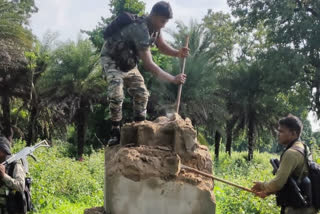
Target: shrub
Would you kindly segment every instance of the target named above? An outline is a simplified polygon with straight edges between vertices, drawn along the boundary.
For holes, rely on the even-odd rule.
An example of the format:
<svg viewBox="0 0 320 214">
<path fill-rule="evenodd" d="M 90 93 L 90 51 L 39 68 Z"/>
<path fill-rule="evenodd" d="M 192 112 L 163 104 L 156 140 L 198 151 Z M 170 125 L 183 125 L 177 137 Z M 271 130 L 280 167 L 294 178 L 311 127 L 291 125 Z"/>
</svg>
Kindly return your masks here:
<svg viewBox="0 0 320 214">
<path fill-rule="evenodd" d="M 31 213 L 56 214 L 58 213 L 75 214 L 83 213 L 84 209 L 103 205 L 103 187 L 104 163 L 103 150 L 95 152 L 90 156 L 85 156 L 84 161 L 80 162 L 74 159 L 66 157 L 66 143 L 62 144 L 59 144 L 50 148 L 40 148 L 34 153 L 39 162 L 35 162 L 32 158 L 28 158 L 29 162 L 29 171 L 33 181 L 32 188 L 32 200 L 36 210 Z M 15 144 L 14 150 L 19 151 L 25 144 L 20 141 Z"/>
</svg>

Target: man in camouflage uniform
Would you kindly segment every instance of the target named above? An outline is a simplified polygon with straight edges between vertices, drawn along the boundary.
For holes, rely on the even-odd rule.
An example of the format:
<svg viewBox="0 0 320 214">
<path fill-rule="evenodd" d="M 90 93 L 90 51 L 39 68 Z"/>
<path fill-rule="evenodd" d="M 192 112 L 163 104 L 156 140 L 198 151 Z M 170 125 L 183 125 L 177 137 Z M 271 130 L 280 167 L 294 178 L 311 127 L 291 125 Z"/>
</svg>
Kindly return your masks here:
<svg viewBox="0 0 320 214">
<path fill-rule="evenodd" d="M 159 78 L 175 84 L 183 84 L 186 79 L 186 74 L 181 74 L 174 76 L 164 71 L 157 65 L 153 62 L 150 48 L 155 42 L 161 53 L 171 56 L 183 58 L 187 56 L 189 52 L 189 48 L 184 48 L 177 50 L 168 45 L 162 37 L 161 30 L 172 16 L 172 10 L 169 3 L 161 1 L 155 4 L 152 9 L 150 15 L 136 22 L 131 23 L 109 37 L 105 39 L 105 42 L 101 52 L 101 62 L 108 84 L 108 97 L 110 101 L 109 109 L 110 108 L 112 124 L 111 137 L 107 144 L 111 146 L 118 144 L 120 139 L 120 123 L 122 119 L 122 105 L 124 98 L 123 87 L 126 87 L 128 92 L 133 98 L 133 102 L 134 118 L 135 122 L 145 121 L 146 117 L 146 110 L 149 93 L 144 83 L 144 79 L 137 68 L 137 61 L 141 59 L 144 67 L 154 75 Z"/>
<path fill-rule="evenodd" d="M 7 201 L 7 197 L 10 191 L 16 191 L 23 192 L 24 190 L 25 182 L 25 178 L 26 174 L 24 170 L 21 162 L 17 162 L 14 167 L 12 177 L 8 175 L 8 170 L 10 166 L 5 167 L 4 165 L 0 165 L 0 214 L 24 214 L 22 213 L 8 213 L 7 209 L 6 208 Z M 10 143 L 7 138 L 3 137 L 0 137 L 0 161 L 1 163 L 11 157 Z"/>
<path fill-rule="evenodd" d="M 252 188 L 256 193 L 257 196 L 264 198 L 269 195 L 279 192 L 284 187 L 288 180 L 290 176 L 297 178 L 303 178 L 308 175 L 308 168 L 307 163 L 304 156 L 300 151 L 307 152 L 308 157 L 312 158 L 308 147 L 306 147 L 308 151 L 304 151 L 304 147 L 303 143 L 299 139 L 303 127 L 301 121 L 296 116 L 290 115 L 284 118 L 279 121 L 278 134 L 278 139 L 279 143 L 287 148 L 281 157 L 280 162 L 279 168 L 276 173 L 275 177 L 271 180 L 266 182 L 256 182 Z M 308 207 L 298 208 L 291 206 L 287 206 L 285 207 L 281 207 L 281 213 L 288 214 L 316 214 L 317 212 L 314 207 L 310 206 Z M 290 196 L 290 195 L 286 196 L 286 202 Z"/>
</svg>

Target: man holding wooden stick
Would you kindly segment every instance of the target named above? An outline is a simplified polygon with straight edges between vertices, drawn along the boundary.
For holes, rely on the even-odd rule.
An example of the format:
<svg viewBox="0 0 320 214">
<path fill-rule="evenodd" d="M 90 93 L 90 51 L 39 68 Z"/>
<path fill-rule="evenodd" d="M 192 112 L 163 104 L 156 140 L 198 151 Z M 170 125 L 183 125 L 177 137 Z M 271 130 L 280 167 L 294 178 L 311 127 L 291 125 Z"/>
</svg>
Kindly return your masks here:
<svg viewBox="0 0 320 214">
<path fill-rule="evenodd" d="M 165 42 L 160 31 L 172 17 L 172 9 L 168 2 L 160 1 L 153 6 L 150 14 L 146 17 L 138 17 L 132 14 L 126 13 L 121 14 L 105 29 L 104 34 L 105 42 L 101 52 L 101 63 L 108 82 L 108 97 L 110 101 L 109 109 L 110 108 L 112 124 L 111 137 L 108 143 L 109 147 L 120 143 L 120 125 L 122 118 L 122 105 L 124 98 L 123 87 L 127 88 L 128 92 L 133 98 L 134 121 L 138 122 L 146 120 L 146 110 L 149 93 L 144 83 L 144 79 L 137 68 L 137 62 L 141 59 L 145 68 L 160 79 L 176 84 L 183 84 L 186 79 L 186 75 L 182 73 L 174 76 L 162 70 L 159 66 L 154 63 L 150 49 L 153 44 L 156 44 L 162 54 L 183 58 L 189 55 L 189 49 L 185 47 L 178 50 L 173 48 Z"/>
</svg>

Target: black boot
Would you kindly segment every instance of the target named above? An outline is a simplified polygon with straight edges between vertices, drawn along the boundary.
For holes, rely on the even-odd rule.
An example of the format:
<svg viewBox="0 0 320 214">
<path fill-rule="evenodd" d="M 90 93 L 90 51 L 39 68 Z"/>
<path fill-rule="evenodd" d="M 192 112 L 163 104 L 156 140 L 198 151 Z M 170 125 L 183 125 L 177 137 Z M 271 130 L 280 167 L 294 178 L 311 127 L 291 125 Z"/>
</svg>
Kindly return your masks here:
<svg viewBox="0 0 320 214">
<path fill-rule="evenodd" d="M 109 140 L 107 145 L 110 147 L 116 145 L 118 145 L 120 142 L 120 128 L 113 128 L 111 131 L 111 136 Z"/>
<path fill-rule="evenodd" d="M 135 116 L 134 119 L 135 122 L 141 122 L 147 119 L 146 118 L 145 116 Z"/>
</svg>

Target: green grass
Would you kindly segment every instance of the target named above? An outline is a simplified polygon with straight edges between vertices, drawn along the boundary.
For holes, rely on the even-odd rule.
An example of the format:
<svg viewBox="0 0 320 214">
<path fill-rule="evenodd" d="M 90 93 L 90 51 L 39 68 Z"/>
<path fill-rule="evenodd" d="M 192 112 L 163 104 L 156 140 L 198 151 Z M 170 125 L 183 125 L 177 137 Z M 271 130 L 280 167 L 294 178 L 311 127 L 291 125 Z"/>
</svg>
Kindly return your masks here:
<svg viewBox="0 0 320 214">
<path fill-rule="evenodd" d="M 226 153 L 222 153 L 219 159 L 214 161 L 214 175 L 237 184 L 244 187 L 251 188 L 254 181 L 265 181 L 272 178 L 272 167 L 269 163 L 269 159 L 275 156 L 268 153 L 260 153 L 256 152 L 254 160 L 250 163 L 246 161 L 247 153 L 245 152 L 233 152 L 231 159 Z M 219 182 L 215 182 L 215 186 L 214 191 L 217 203 L 216 214 L 235 214 L 233 213 L 242 214 L 248 214 L 276 214 L 280 213 L 279 209 L 276 205 L 274 196 L 270 196 L 265 199 L 261 199 L 253 195 L 252 193 L 244 191 L 232 186 Z"/>
<path fill-rule="evenodd" d="M 60 143 L 61 144 L 48 149 L 44 148 L 40 148 L 35 152 L 38 162 L 35 162 L 33 159 L 29 158 L 30 175 L 33 179 L 32 190 L 32 198 L 35 208 L 34 214 L 38 213 L 45 214 L 79 214 L 83 213 L 85 208 L 89 208 L 99 206 L 103 206 L 103 187 L 104 165 L 104 160 L 103 151 L 94 152 L 90 157 L 86 156 L 85 155 L 83 163 L 67 157 L 69 153 L 66 151 L 67 145 Z M 17 151 L 25 145 L 21 142 L 16 144 L 14 150 Z"/>
</svg>

